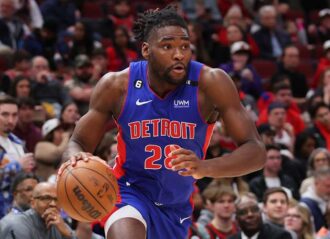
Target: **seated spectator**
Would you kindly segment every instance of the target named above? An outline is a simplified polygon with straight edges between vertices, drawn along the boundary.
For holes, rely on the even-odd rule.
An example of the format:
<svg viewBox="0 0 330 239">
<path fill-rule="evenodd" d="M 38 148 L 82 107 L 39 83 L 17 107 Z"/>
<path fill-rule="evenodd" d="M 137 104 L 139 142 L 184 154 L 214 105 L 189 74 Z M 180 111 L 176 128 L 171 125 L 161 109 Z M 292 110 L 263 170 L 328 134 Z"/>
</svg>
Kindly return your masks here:
<svg viewBox="0 0 330 239">
<path fill-rule="evenodd" d="M 325 104 L 330 105 L 330 67 L 326 69 L 325 69 L 323 73 L 321 75 L 319 81 L 319 83 L 316 89 L 312 89 L 308 91 L 307 97 L 311 98 L 312 97 L 320 97 Z"/>
<path fill-rule="evenodd" d="M 230 236 L 228 239 L 254 238 L 257 239 L 292 239 L 290 233 L 279 227 L 274 225 L 263 222 L 262 215 L 261 211 L 258 205 L 258 201 L 252 197 L 243 196 L 236 204 L 236 219 L 240 227 L 240 231 L 234 235 Z"/>
<path fill-rule="evenodd" d="M 210 187 L 213 186 L 221 188 L 222 187 L 230 187 L 234 192 L 236 196 L 236 198 L 238 198 L 243 195 L 244 195 L 249 192 L 249 187 L 248 183 L 244 181 L 243 177 L 229 177 L 231 178 L 227 178 L 213 179 L 212 181 L 209 185 Z"/>
<path fill-rule="evenodd" d="M 330 168 L 330 153 L 327 149 L 323 148 L 318 148 L 314 150 L 313 151 L 310 156 L 308 162 L 308 169 L 307 173 L 308 177 L 302 183 L 300 187 L 299 191 L 301 195 L 305 193 L 308 189 L 308 188 L 313 186 L 315 182 L 314 179 L 314 172 L 323 168 Z"/>
<path fill-rule="evenodd" d="M 292 95 L 292 91 L 290 85 L 283 80 L 279 82 L 274 84 L 273 93 L 267 96 L 265 94 L 260 98 L 268 98 L 267 101 L 261 102 L 263 100 L 259 98 L 258 104 L 260 112 L 259 117 L 257 124 L 259 125 L 265 123 L 269 120 L 269 113 L 268 109 L 273 102 L 277 102 L 281 104 L 285 107 L 286 114 L 285 118 L 286 122 L 293 126 L 294 131 L 294 135 L 297 135 L 305 129 L 305 125 L 303 120 L 300 114 L 300 110 L 297 105 L 294 101 Z"/>
<path fill-rule="evenodd" d="M 314 88 L 318 87 L 319 85 L 320 80 L 321 76 L 325 71 L 326 69 L 330 68 L 330 40 L 328 40 L 324 42 L 323 47 L 324 56 L 320 59 L 319 60 L 315 74 L 313 78 L 313 81 L 311 85 Z"/>
<path fill-rule="evenodd" d="M 290 44 L 290 39 L 289 35 L 285 32 L 277 28 L 277 24 L 276 20 L 277 16 L 277 12 L 274 6 L 270 5 L 267 5 L 260 8 L 258 13 L 260 22 L 260 29 L 253 33 L 252 35 L 256 42 L 260 50 L 260 57 L 264 59 L 278 59 L 282 55 L 284 47 Z"/>
<path fill-rule="evenodd" d="M 94 37 L 94 33 L 90 25 L 86 21 L 82 21 L 80 20 L 75 23 L 71 39 L 67 42 L 69 50 L 69 57 L 70 61 L 73 61 L 77 55 L 81 54 L 85 54 L 86 55 L 91 56 L 94 50 L 101 47 L 101 43 L 95 40 Z"/>
<path fill-rule="evenodd" d="M 36 175 L 43 181 L 47 181 L 51 175 L 55 174 L 60 164 L 62 155 L 68 143 L 69 137 L 68 133 L 64 133 L 61 124 L 60 120 L 54 118 L 46 121 L 42 127 L 43 140 L 38 143 L 35 148 L 35 157 L 37 164 Z"/>
<path fill-rule="evenodd" d="M 15 220 L 16 215 L 21 213 L 29 209 L 30 209 L 31 205 L 32 196 L 32 192 L 35 186 L 38 184 L 39 180 L 33 173 L 26 173 L 22 172 L 18 174 L 17 174 L 13 180 L 11 187 L 11 191 L 13 195 L 13 199 L 12 206 L 10 212 L 4 217 L 0 220 L 0 234 L 1 232 L 1 228 L 5 228 L 6 227 L 8 223 L 13 223 L 11 222 Z"/>
<path fill-rule="evenodd" d="M 18 75 L 20 76 L 15 77 L 12 82 L 11 84 L 10 95 L 16 98 L 27 98 L 31 96 L 31 80 L 30 78 L 23 75 Z"/>
<path fill-rule="evenodd" d="M 41 139 L 42 137 L 40 128 L 39 128 L 35 125 L 33 119 L 34 121 L 35 104 L 32 98 L 19 98 L 18 103 L 18 122 L 13 132 L 16 135 L 22 140 L 27 151 L 33 153 L 36 145 Z"/>
<path fill-rule="evenodd" d="M 293 98 L 295 102 L 300 103 L 300 104 L 305 103 L 305 99 L 308 89 L 307 80 L 304 74 L 299 71 L 298 67 L 300 63 L 299 49 L 293 45 L 288 45 L 283 48 L 281 59 L 279 63 L 277 73 L 273 76 L 272 81 L 277 81 L 278 76 L 285 75 L 287 76 L 290 82 L 291 89 Z"/>
<path fill-rule="evenodd" d="M 58 80 L 54 78 L 54 76 L 50 70 L 49 65 L 47 59 L 41 56 L 37 56 L 33 58 L 32 63 L 31 75 L 33 84 L 32 85 L 32 95 L 36 101 L 37 104 L 41 104 L 46 108 L 50 118 L 55 116 L 59 116 L 62 105 L 72 100 L 69 95 L 65 89 L 62 85 Z"/>
<path fill-rule="evenodd" d="M 0 232 L 0 238 L 8 239 L 11 238 L 19 238 L 34 239 L 38 238 L 49 239 L 53 238 L 60 239 L 71 239 L 75 238 L 74 233 L 68 225 L 64 221 L 61 216 L 57 203 L 57 193 L 55 185 L 50 183 L 43 182 L 36 185 L 32 194 L 31 209 L 28 210 L 20 214 L 16 215 L 15 219 L 2 228 Z"/>
<path fill-rule="evenodd" d="M 93 67 L 92 63 L 87 55 L 81 54 L 76 57 L 74 63 L 74 74 L 72 79 L 64 83 L 64 85 L 69 94 L 74 101 L 78 107 L 80 115 L 84 115 L 87 112 L 92 91 L 95 84 L 96 80 L 92 78 L 93 76 Z"/>
<path fill-rule="evenodd" d="M 330 111 L 329 106 L 322 102 L 314 105 L 310 108 L 309 112 L 313 122 L 313 125 L 307 129 L 310 133 L 312 133 L 317 140 L 317 143 L 319 147 L 323 147 L 328 149 L 329 151 L 330 149 Z"/>
<path fill-rule="evenodd" d="M 19 18 L 28 26 L 31 31 L 41 28 L 43 24 L 43 19 L 38 3 L 40 1 L 32 0 L 27 0 L 29 1 L 23 0 L 19 0 L 21 1 L 17 1 L 17 11 L 15 15 Z"/>
<path fill-rule="evenodd" d="M 214 216 L 212 220 L 204 228 L 200 226 L 199 231 L 204 233 L 205 229 L 210 238 L 223 238 L 225 239 L 234 234 L 238 232 L 238 227 L 233 220 L 233 216 L 235 211 L 235 205 L 236 195 L 231 187 L 225 186 L 220 187 L 216 185 L 209 185 L 203 193 L 203 196 L 209 209 L 210 209 Z"/>
<path fill-rule="evenodd" d="M 263 196 L 266 190 L 270 188 L 277 187 L 283 187 L 287 189 L 291 193 L 294 198 L 299 199 L 298 187 L 295 182 L 290 175 L 287 175 L 281 172 L 282 158 L 280 151 L 280 148 L 276 145 L 266 145 L 266 161 L 264 166 L 262 175 L 256 177 L 252 179 L 249 183 L 250 189 L 257 197 L 260 202 L 263 200 Z"/>
<path fill-rule="evenodd" d="M 91 55 L 91 60 L 93 67 L 93 74 L 92 79 L 94 79 L 97 83 L 101 78 L 101 77 L 108 73 L 108 60 L 106 52 L 103 48 L 95 48 Z"/>
<path fill-rule="evenodd" d="M 241 90 L 245 93 L 253 96 L 257 99 L 263 91 L 260 77 L 254 68 L 250 63 L 251 59 L 251 52 L 250 47 L 247 43 L 242 41 L 239 41 L 232 44 L 230 48 L 231 54 L 231 61 L 226 64 L 220 65 L 220 68 L 229 74 L 236 75 L 240 77 L 241 85 Z"/>
<path fill-rule="evenodd" d="M 322 44 L 326 41 L 330 39 L 330 8 L 325 8 L 320 10 L 318 15 L 319 19 L 318 23 L 317 25 L 313 24 L 311 24 L 308 28 L 309 42 L 313 44 Z"/>
<path fill-rule="evenodd" d="M 53 70 L 55 66 L 55 56 L 58 54 L 65 61 L 68 57 L 68 50 L 67 46 L 64 42 L 58 41 L 58 34 L 57 36 L 58 28 L 58 22 L 54 19 L 48 17 L 43 24 L 42 28 L 35 31 L 31 34 L 25 38 L 22 44 L 22 48 L 29 53 L 32 57 L 40 56 L 45 57 L 50 65 Z"/>
<path fill-rule="evenodd" d="M 308 209 L 305 207 L 295 202 L 296 203 L 290 203 L 286 216 L 285 215 L 284 225 L 286 229 L 295 232 L 296 236 L 297 239 L 313 239 L 315 238 L 315 234 L 313 228 L 313 223 L 311 219 L 311 215 Z"/>
<path fill-rule="evenodd" d="M 0 45 L 5 45 L 15 50 L 19 49 L 22 43 L 23 39 L 29 32 L 27 26 L 19 19 L 15 17 L 15 13 L 17 9 L 17 7 L 14 0 L 0 0 L 0 33 L 1 31 L 0 38 Z"/>
<path fill-rule="evenodd" d="M 313 135 L 313 134 L 305 130 L 301 133 L 297 135 L 295 142 L 294 151 L 294 155 L 297 160 L 301 162 L 304 169 L 304 172 L 307 172 L 308 165 L 308 161 L 311 154 L 318 146 L 317 144 L 317 140 Z"/>
<path fill-rule="evenodd" d="M 71 102 L 66 104 L 62 107 L 60 118 L 61 124 L 61 125 L 64 131 L 71 135 L 76 124 L 76 123 L 80 118 L 80 116 L 77 105 L 73 102 Z"/>
<path fill-rule="evenodd" d="M 16 77 L 21 75 L 25 77 L 29 77 L 30 75 L 30 68 L 31 64 L 30 60 L 30 54 L 23 50 L 19 50 L 14 53 L 13 60 L 14 67 L 6 71 L 5 74 L 12 80 L 14 80 Z"/>
<path fill-rule="evenodd" d="M 117 27 L 114 31 L 113 46 L 108 47 L 106 50 L 108 58 L 108 70 L 111 71 L 119 71 L 124 69 L 128 66 L 131 61 L 136 60 L 137 60 L 138 56 L 138 54 L 134 48 L 133 44 L 130 41 L 130 37 L 126 28 L 122 27 Z"/>
<path fill-rule="evenodd" d="M 330 197 L 330 168 L 323 168 L 314 173 L 314 187 L 309 187 L 305 193 L 301 195 L 300 202 L 304 203 L 309 209 L 313 217 L 314 226 L 316 233 L 323 227 L 328 227 L 327 218 L 329 218 L 329 205 L 328 200 Z"/>
<path fill-rule="evenodd" d="M 99 235 L 92 231 L 92 228 L 91 223 L 75 221 L 75 219 L 72 224 L 72 227 L 75 231 L 76 238 L 81 239 L 85 239 L 83 238 L 90 239 L 104 239 L 104 237 L 100 235 Z"/>
<path fill-rule="evenodd" d="M 74 1 L 52 0 L 46 0 L 41 2 L 40 9 L 43 17 L 47 22 L 47 19 L 51 18 L 55 20 L 58 24 L 59 28 L 59 32 L 63 32 L 75 24 L 77 18 L 80 14 L 76 6 Z"/>
</svg>

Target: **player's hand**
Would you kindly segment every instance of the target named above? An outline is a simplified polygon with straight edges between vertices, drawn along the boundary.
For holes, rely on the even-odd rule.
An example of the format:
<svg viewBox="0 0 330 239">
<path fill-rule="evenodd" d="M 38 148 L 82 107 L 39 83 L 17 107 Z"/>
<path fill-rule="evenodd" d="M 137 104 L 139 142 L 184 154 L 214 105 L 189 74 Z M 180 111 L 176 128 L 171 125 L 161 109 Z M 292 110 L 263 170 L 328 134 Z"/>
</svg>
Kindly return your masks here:
<svg viewBox="0 0 330 239">
<path fill-rule="evenodd" d="M 62 235 L 66 237 L 69 236 L 70 236 L 71 232 L 68 228 L 61 216 L 58 209 L 55 207 L 50 207 L 45 210 L 45 211 L 41 216 L 45 222 L 48 230 L 53 224 L 56 227 Z"/>
<path fill-rule="evenodd" d="M 194 152 L 190 150 L 182 148 L 176 149 L 172 146 L 171 147 L 171 152 L 170 156 L 175 158 L 171 161 L 172 168 L 171 166 L 172 171 L 176 171 L 182 176 L 191 176 L 196 179 L 199 179 L 204 177 L 202 160 L 200 160 Z"/>
</svg>

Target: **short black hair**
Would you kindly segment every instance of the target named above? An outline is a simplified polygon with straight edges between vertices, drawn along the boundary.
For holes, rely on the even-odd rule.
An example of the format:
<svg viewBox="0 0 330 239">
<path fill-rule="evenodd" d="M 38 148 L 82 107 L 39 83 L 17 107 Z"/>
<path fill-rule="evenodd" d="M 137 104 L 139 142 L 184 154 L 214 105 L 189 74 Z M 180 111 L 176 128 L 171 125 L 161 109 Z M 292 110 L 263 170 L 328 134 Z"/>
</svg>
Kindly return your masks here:
<svg viewBox="0 0 330 239">
<path fill-rule="evenodd" d="M 17 99 L 18 103 L 18 107 L 20 108 L 25 107 L 31 108 L 29 109 L 34 109 L 34 108 L 36 104 L 33 98 L 27 97 L 22 98 L 24 97 L 20 98 Z"/>
<path fill-rule="evenodd" d="M 11 187 L 11 192 L 14 193 L 17 189 L 18 185 L 22 182 L 27 179 L 35 179 L 39 184 L 39 180 L 40 181 L 38 177 L 33 173 L 19 172 L 21 173 L 19 173 L 14 177 Z"/>
<path fill-rule="evenodd" d="M 320 102 L 316 104 L 311 106 L 309 109 L 309 113 L 312 119 L 315 119 L 316 117 L 316 115 L 319 109 L 321 108 L 325 108 L 329 109 L 329 106 L 327 105 L 323 102 Z"/>
<path fill-rule="evenodd" d="M 280 151 L 281 149 L 281 147 L 277 144 L 269 144 L 265 145 L 265 147 L 267 152 L 270 150 L 275 150 Z"/>
<path fill-rule="evenodd" d="M 156 9 L 151 9 L 139 14 L 137 19 L 134 24 L 132 30 L 135 36 L 135 39 L 139 41 L 147 41 L 153 29 L 161 28 L 167 26 L 179 26 L 186 29 L 188 31 L 187 25 L 185 21 L 177 12 L 177 7 L 173 4 L 171 4 L 160 10 Z"/>
</svg>

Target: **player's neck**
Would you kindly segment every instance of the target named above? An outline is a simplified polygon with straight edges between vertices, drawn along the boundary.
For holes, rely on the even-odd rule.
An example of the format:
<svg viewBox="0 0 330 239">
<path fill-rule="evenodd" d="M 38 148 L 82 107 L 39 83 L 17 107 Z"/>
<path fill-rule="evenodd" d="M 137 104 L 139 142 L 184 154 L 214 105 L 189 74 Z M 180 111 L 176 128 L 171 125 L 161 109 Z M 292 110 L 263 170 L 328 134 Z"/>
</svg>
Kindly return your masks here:
<svg viewBox="0 0 330 239">
<path fill-rule="evenodd" d="M 160 80 L 160 76 L 156 73 L 154 73 L 148 66 L 147 75 L 147 81 L 150 88 L 156 94 L 161 98 L 163 98 L 171 91 L 173 90 L 178 86 L 172 85 L 161 79 Z"/>
</svg>

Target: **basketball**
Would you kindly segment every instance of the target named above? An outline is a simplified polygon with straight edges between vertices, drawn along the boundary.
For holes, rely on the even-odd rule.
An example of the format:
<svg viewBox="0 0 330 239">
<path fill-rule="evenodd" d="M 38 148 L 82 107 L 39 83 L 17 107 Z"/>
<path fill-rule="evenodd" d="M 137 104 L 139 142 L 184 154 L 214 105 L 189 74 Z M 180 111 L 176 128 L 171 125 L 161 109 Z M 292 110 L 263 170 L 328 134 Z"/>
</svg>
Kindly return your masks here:
<svg viewBox="0 0 330 239">
<path fill-rule="evenodd" d="M 62 173 L 57 181 L 57 190 L 59 205 L 70 217 L 82 222 L 90 222 L 101 219 L 109 213 L 113 208 L 117 198 L 118 192 L 118 186 L 117 181 L 110 167 L 108 167 L 102 163 L 102 159 L 93 156 L 86 162 L 82 160 L 77 161 L 76 165 L 72 167 L 69 161 L 65 163 L 65 166 Z"/>
</svg>

